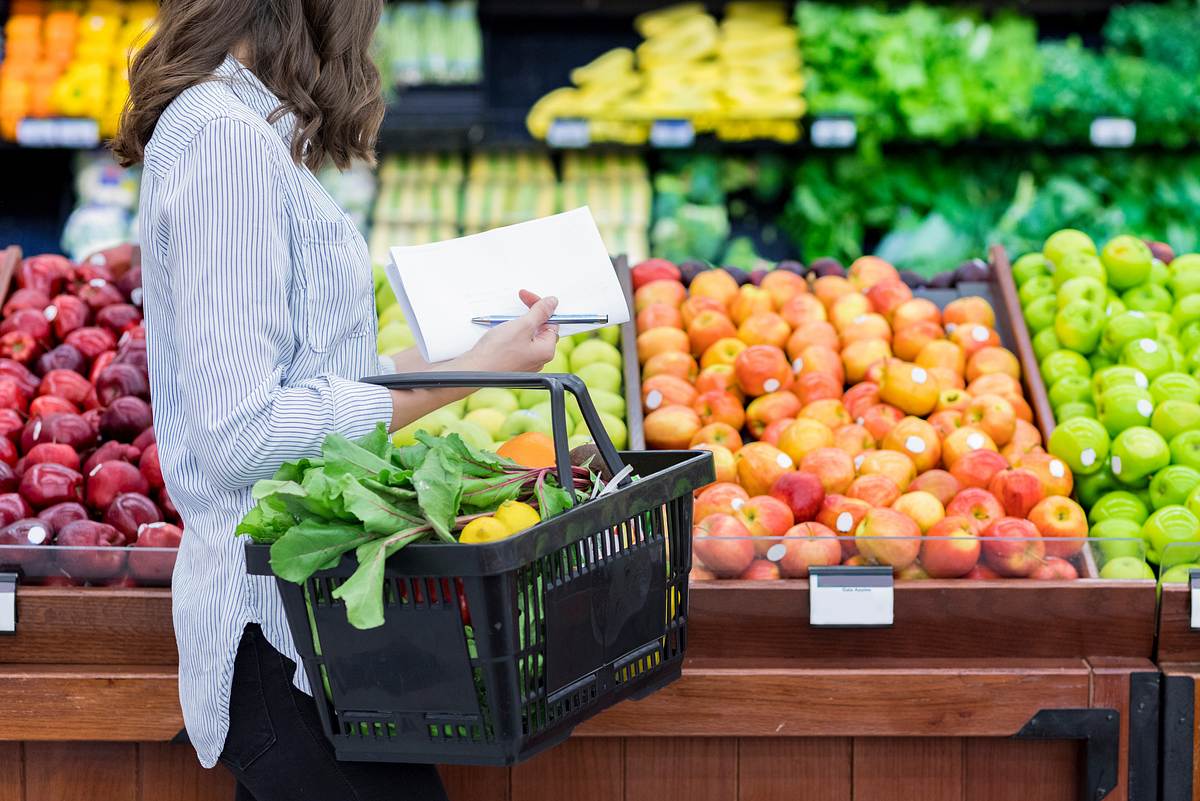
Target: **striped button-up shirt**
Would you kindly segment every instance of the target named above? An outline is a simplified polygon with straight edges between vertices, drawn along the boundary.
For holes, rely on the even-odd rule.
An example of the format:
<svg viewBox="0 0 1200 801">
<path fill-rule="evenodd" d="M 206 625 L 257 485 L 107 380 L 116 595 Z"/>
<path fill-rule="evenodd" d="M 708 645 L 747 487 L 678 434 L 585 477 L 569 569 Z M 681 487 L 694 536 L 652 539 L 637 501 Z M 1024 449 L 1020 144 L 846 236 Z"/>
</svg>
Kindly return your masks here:
<svg viewBox="0 0 1200 801">
<path fill-rule="evenodd" d="M 273 578 L 246 576 L 242 541 L 234 537 L 234 527 L 252 504 L 251 485 L 272 475 L 282 462 L 317 455 L 327 432 L 361 437 L 392 415 L 389 391 L 354 380 L 378 372 L 372 278 L 366 246 L 353 225 L 309 170 L 292 162 L 289 147 L 294 121 L 290 115 L 268 122 L 280 102 L 254 75 L 229 56 L 211 80 L 185 90 L 165 109 L 145 150 L 140 227 L 151 392 L 164 481 L 187 529 L 173 577 L 173 617 L 180 658 L 180 694 L 187 730 L 203 765 L 213 767 L 223 747 L 229 724 L 229 700 L 234 661 L 242 631 L 249 622 L 260 624 L 269 642 L 283 654 L 299 662 Z M 309 691 L 303 669 L 297 671 L 296 686 Z"/>
</svg>

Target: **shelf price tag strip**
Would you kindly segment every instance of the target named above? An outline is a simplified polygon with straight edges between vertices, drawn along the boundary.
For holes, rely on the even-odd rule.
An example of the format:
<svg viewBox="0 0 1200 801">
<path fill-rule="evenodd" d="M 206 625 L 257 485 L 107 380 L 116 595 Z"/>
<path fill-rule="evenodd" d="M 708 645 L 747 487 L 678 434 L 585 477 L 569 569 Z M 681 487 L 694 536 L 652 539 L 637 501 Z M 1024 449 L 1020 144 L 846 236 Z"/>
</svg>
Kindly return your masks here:
<svg viewBox="0 0 1200 801">
<path fill-rule="evenodd" d="M 886 627 L 894 623 L 894 581 L 891 566 L 830 566 L 811 568 L 809 576 L 810 598 L 810 624 L 814 626 L 835 627 Z"/>
<path fill-rule="evenodd" d="M 653 121 L 648 139 L 653 147 L 664 149 L 674 149 L 691 147 L 695 140 L 694 126 L 689 119 L 660 119 Z"/>
<path fill-rule="evenodd" d="M 16 630 L 16 592 L 18 576 L 13 573 L 0 573 L 0 634 L 13 634 Z"/>
<path fill-rule="evenodd" d="M 1200 631 L 1200 570 L 1194 569 L 1189 572 L 1190 602 L 1190 629 L 1194 631 Z"/>
<path fill-rule="evenodd" d="M 1101 148 L 1127 148 L 1133 145 L 1136 139 L 1136 123 L 1131 119 L 1120 117 L 1097 117 L 1092 121 L 1089 131 L 1090 140 L 1093 146 Z"/>
<path fill-rule="evenodd" d="M 564 149 L 580 149 L 588 147 L 590 143 L 590 128 L 588 120 L 583 118 L 557 118 L 552 121 L 546 137 L 546 142 L 550 147 Z"/>
<path fill-rule="evenodd" d="M 73 118 L 25 118 L 18 123 L 17 136 L 18 143 L 27 147 L 52 148 L 70 148 L 87 149 L 99 146 L 100 140 L 98 123 L 95 119 Z"/>
<path fill-rule="evenodd" d="M 854 118 L 849 115 L 831 115 L 816 118 L 812 123 L 810 129 L 810 137 L 813 147 L 830 149 L 851 147 L 856 143 L 857 135 L 857 127 Z"/>
</svg>

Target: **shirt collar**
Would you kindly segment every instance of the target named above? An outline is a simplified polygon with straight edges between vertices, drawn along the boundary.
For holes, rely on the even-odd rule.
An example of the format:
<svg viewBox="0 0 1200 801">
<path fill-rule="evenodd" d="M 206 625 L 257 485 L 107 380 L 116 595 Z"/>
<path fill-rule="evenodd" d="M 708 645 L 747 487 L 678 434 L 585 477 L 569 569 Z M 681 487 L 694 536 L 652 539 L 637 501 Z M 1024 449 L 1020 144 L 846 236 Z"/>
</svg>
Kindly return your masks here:
<svg viewBox="0 0 1200 801">
<path fill-rule="evenodd" d="M 227 55 L 213 74 L 222 79 L 235 95 L 246 105 L 265 120 L 269 119 L 270 115 L 282 106 L 280 99 L 270 91 L 252 71 L 246 67 L 232 55 Z M 295 130 L 295 115 L 288 111 L 271 123 L 284 142 L 290 144 Z"/>
</svg>

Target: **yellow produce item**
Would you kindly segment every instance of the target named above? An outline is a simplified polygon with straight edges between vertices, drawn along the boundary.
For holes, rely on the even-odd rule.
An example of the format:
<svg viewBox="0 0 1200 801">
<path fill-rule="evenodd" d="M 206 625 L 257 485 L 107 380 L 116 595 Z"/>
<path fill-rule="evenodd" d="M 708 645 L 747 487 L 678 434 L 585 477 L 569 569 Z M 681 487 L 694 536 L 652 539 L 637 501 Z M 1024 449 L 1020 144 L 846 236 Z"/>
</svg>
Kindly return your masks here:
<svg viewBox="0 0 1200 801">
<path fill-rule="evenodd" d="M 735 0 L 726 4 L 724 11 L 726 19 L 750 19 L 766 23 L 781 25 L 786 23 L 787 9 L 783 3 L 767 2 L 742 2 Z"/>
<path fill-rule="evenodd" d="M 573 70 L 570 74 L 571 81 L 578 86 L 588 83 L 610 80 L 628 73 L 632 73 L 634 69 L 634 52 L 627 48 L 616 48 L 601 55 L 588 64 Z"/>
<path fill-rule="evenodd" d="M 463 544 L 483 544 L 502 540 L 517 532 L 512 531 L 502 522 L 493 517 L 483 517 L 470 521 L 464 528 L 459 537 L 459 542 Z"/>
<path fill-rule="evenodd" d="M 536 509 L 527 504 L 517 501 L 504 501 L 495 514 L 495 519 L 509 529 L 513 534 L 531 527 L 539 523 L 541 519 Z"/>
<path fill-rule="evenodd" d="M 635 30 L 644 37 L 656 36 L 671 28 L 690 17 L 705 14 L 704 4 L 697 2 L 687 2 L 644 13 L 635 18 L 634 23 Z"/>
</svg>

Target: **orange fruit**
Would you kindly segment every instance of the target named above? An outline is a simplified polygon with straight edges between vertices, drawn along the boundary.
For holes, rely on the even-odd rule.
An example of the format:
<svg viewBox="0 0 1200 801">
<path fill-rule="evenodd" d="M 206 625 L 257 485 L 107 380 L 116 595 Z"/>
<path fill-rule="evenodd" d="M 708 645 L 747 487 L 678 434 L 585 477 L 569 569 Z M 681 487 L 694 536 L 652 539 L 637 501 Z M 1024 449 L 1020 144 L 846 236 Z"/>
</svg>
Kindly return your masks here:
<svg viewBox="0 0 1200 801">
<path fill-rule="evenodd" d="M 556 463 L 554 445 L 552 438 L 539 432 L 532 431 L 518 435 L 499 447 L 497 451 L 498 455 L 509 459 L 517 464 L 528 469 L 554 467 Z"/>
</svg>

